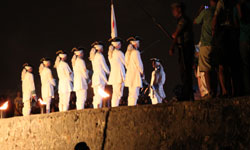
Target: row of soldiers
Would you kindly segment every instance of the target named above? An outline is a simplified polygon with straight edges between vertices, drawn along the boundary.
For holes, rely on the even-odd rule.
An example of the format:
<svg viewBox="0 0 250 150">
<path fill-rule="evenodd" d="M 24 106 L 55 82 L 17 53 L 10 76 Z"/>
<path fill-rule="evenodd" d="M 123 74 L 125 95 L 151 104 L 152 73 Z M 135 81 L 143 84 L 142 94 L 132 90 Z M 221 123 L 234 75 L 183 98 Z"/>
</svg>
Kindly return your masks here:
<svg viewBox="0 0 250 150">
<path fill-rule="evenodd" d="M 72 51 L 74 54 L 71 60 L 72 64 L 73 72 L 66 61 L 67 55 L 63 50 L 57 51 L 57 57 L 54 66 L 56 68 L 59 81 L 58 89 L 59 97 L 59 111 L 67 111 L 69 107 L 70 95 L 73 90 L 75 92 L 77 97 L 76 104 L 78 110 L 83 109 L 87 96 L 88 83 L 89 85 L 90 81 L 94 92 L 93 103 L 94 108 L 102 108 L 102 97 L 101 93 L 104 89 L 106 84 L 112 85 L 113 91 L 111 102 L 111 107 L 117 107 L 123 94 L 124 86 L 128 87 L 129 91 L 128 100 L 128 105 L 133 106 L 137 104 L 137 100 L 139 95 L 139 91 L 143 84 L 142 80 L 145 78 L 143 65 L 140 54 L 139 48 L 141 39 L 137 36 L 126 39 L 129 43 L 125 56 L 121 49 L 123 41 L 121 38 L 117 37 L 109 40 L 110 44 L 108 52 L 108 57 L 111 69 L 110 71 L 103 55 L 104 45 L 102 41 L 94 42 L 91 47 L 89 58 L 91 62 L 93 71 L 92 80 L 89 80 L 89 72 L 86 66 L 83 58 L 84 52 L 84 48 L 73 48 Z M 50 110 L 51 99 L 54 97 L 54 88 L 56 84 L 50 68 L 52 62 L 47 58 L 42 58 L 39 70 L 41 81 L 41 93 L 43 101 L 46 103 L 46 110 L 48 114 Z M 150 96 L 153 104 L 161 103 L 165 96 L 163 88 L 165 81 L 165 73 L 159 59 L 155 58 L 151 60 L 154 70 L 152 73 L 152 77 L 150 85 Z M 24 66 L 22 73 L 22 81 L 23 101 L 24 105 L 23 110 L 23 115 L 25 116 L 30 114 L 31 107 L 30 103 L 32 98 L 36 99 L 36 95 L 32 70 L 32 66 L 27 63 Z M 109 74 L 109 79 L 105 76 Z"/>
</svg>

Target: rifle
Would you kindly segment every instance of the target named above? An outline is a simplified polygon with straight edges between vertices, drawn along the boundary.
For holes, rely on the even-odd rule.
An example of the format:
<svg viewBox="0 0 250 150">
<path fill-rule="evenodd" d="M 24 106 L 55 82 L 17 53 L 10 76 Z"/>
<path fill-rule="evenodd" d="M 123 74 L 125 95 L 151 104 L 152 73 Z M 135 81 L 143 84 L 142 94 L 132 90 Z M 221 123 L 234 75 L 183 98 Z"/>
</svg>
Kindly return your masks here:
<svg viewBox="0 0 250 150">
<path fill-rule="evenodd" d="M 166 37 L 172 40 L 173 40 L 172 36 L 171 35 L 167 30 L 165 30 L 161 24 L 157 22 L 156 18 L 149 13 L 144 7 L 139 4 L 139 6 L 144 12 L 147 16 L 151 18 L 154 24 L 163 32 Z"/>
</svg>

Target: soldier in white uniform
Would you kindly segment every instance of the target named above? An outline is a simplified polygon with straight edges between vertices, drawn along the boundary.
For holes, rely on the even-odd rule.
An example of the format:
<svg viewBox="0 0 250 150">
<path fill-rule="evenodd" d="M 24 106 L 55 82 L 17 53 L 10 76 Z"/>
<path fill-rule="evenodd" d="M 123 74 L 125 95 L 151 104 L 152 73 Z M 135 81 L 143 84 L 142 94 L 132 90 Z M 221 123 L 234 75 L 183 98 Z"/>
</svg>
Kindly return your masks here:
<svg viewBox="0 0 250 150">
<path fill-rule="evenodd" d="M 142 78 L 144 78 L 144 73 L 143 64 L 141 58 L 140 53 L 138 49 L 140 45 L 140 38 L 136 36 L 137 37 L 132 37 L 127 40 L 128 41 L 131 43 L 128 46 L 128 48 L 125 55 L 125 65 L 127 69 L 125 82 L 125 86 L 129 88 L 128 105 L 129 106 L 134 106 L 137 104 L 137 100 L 139 95 L 139 91 L 142 86 Z"/>
<path fill-rule="evenodd" d="M 27 63 L 26 63 L 22 66 L 24 67 L 21 74 L 22 85 L 23 99 L 24 106 L 22 112 L 24 117 L 25 116 L 30 115 L 31 109 L 31 102 L 32 98 L 36 99 L 36 95 L 34 82 L 34 78 L 32 72 L 33 71 L 32 66 Z"/>
<path fill-rule="evenodd" d="M 74 48 L 71 50 L 75 53 L 74 54 L 71 61 L 72 61 L 72 65 L 74 73 L 74 90 L 76 93 L 76 98 L 77 98 L 76 102 L 76 106 L 77 110 L 85 109 L 84 108 L 85 102 L 87 98 L 87 93 L 88 85 L 87 81 L 89 77 L 88 76 L 88 71 L 86 67 L 85 62 L 83 59 L 84 53 L 84 49 L 82 48 L 76 49 L 78 48 Z"/>
<path fill-rule="evenodd" d="M 52 75 L 51 69 L 49 67 L 51 66 L 51 62 L 50 59 L 46 58 L 42 58 L 41 60 L 41 64 L 40 65 L 39 70 L 41 81 L 41 93 L 43 101 L 46 103 L 46 112 L 49 113 L 50 113 L 50 109 L 51 99 L 54 98 L 54 88 L 56 85 L 55 81 Z"/>
<path fill-rule="evenodd" d="M 60 112 L 65 111 L 67 111 L 69 107 L 70 96 L 71 92 L 73 89 L 72 80 L 73 82 L 73 73 L 70 68 L 66 61 L 67 57 L 67 54 L 61 50 L 56 53 L 58 55 L 56 59 L 54 67 L 56 68 L 59 80 L 58 90 L 59 96 L 59 110 Z"/>
<path fill-rule="evenodd" d="M 102 53 L 103 51 L 103 46 L 104 46 L 102 42 L 95 42 L 91 45 L 92 47 L 92 48 L 90 52 L 90 56 L 89 58 L 92 63 L 93 72 L 92 81 L 92 87 L 94 91 L 93 103 L 93 107 L 96 108 L 101 108 L 102 106 L 102 97 L 98 91 L 100 90 L 104 90 L 107 83 L 107 79 L 106 74 L 109 74 L 109 69 L 107 65 L 104 57 Z"/>
<path fill-rule="evenodd" d="M 110 40 L 111 44 L 109 48 L 108 56 L 111 68 L 111 70 L 108 83 L 110 85 L 112 85 L 113 91 L 112 97 L 111 104 L 112 107 L 116 107 L 120 105 L 119 104 L 121 98 L 123 94 L 124 85 L 125 79 L 125 66 L 124 68 L 125 62 L 125 57 L 123 53 L 120 49 L 121 49 L 122 40 L 119 38 L 117 37 Z"/>
<path fill-rule="evenodd" d="M 154 71 L 152 73 L 150 85 L 150 91 L 149 95 L 152 101 L 152 104 L 155 104 L 162 103 L 162 100 L 166 97 L 163 86 L 164 86 L 165 80 L 166 79 L 164 69 L 160 62 L 160 60 L 156 58 L 152 58 L 151 61 L 152 61 L 152 65 L 154 69 Z"/>
</svg>

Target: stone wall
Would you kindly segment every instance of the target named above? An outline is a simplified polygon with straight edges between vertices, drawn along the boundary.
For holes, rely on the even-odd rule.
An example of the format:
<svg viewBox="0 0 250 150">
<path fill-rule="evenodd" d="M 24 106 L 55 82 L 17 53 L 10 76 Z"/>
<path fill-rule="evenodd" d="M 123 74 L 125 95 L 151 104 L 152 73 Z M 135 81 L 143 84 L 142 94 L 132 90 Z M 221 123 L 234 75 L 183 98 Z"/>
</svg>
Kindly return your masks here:
<svg viewBox="0 0 250 150">
<path fill-rule="evenodd" d="M 142 150 L 181 149 L 186 150 L 233 149 L 250 149 L 250 98 L 238 98 L 229 100 L 198 101 L 194 102 L 181 102 L 157 105 L 147 105 L 132 107 L 121 107 L 109 109 L 108 108 L 93 110 L 95 109 L 89 109 L 78 111 L 70 111 L 62 113 L 54 113 L 47 115 L 33 115 L 26 117 L 19 117 L 0 120 L 0 140 L 1 150 L 37 149 L 60 150 L 73 150 L 76 144 L 80 142 L 85 142 L 91 150 Z"/>
</svg>

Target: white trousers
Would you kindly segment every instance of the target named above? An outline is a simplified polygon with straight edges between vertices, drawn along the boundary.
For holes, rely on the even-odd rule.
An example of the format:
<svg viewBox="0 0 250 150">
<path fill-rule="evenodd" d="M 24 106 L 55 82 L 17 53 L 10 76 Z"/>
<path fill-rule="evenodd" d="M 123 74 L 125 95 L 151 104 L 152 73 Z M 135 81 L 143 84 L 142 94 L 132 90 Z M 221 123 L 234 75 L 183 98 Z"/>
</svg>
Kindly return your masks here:
<svg viewBox="0 0 250 150">
<path fill-rule="evenodd" d="M 129 87 L 129 91 L 128 102 L 128 106 L 135 106 L 137 103 L 137 101 L 139 94 L 140 87 Z"/>
<path fill-rule="evenodd" d="M 150 97 L 152 101 L 152 104 L 155 104 L 162 103 L 162 98 L 157 94 L 155 94 L 151 96 Z"/>
<path fill-rule="evenodd" d="M 62 112 L 63 111 L 67 111 L 69 108 L 70 94 L 72 93 L 69 92 L 67 93 L 59 93 L 59 111 Z"/>
<path fill-rule="evenodd" d="M 81 90 L 76 91 L 76 99 L 77 97 L 76 104 L 77 110 L 78 110 L 84 109 L 85 102 L 87 98 L 87 90 L 83 89 Z"/>
<path fill-rule="evenodd" d="M 118 107 L 120 102 L 120 100 L 123 95 L 124 84 L 122 83 L 118 84 L 116 84 L 112 85 L 113 91 L 111 103 L 112 108 L 113 107 Z"/>
<path fill-rule="evenodd" d="M 23 93 L 23 105 L 24 103 L 22 111 L 23 115 L 23 116 L 27 116 L 30 115 L 31 109 L 31 93 Z"/>
<path fill-rule="evenodd" d="M 44 102 L 46 102 L 46 113 L 50 113 L 50 111 L 51 99 L 53 98 L 49 97 L 45 97 L 47 98 L 43 98 Z"/>
<path fill-rule="evenodd" d="M 98 108 L 102 108 L 102 99 L 103 99 L 101 95 L 99 94 L 98 90 L 100 89 L 104 90 L 105 89 L 105 85 L 99 85 L 94 87 L 93 86 L 94 93 L 93 102 L 93 106 L 95 109 Z"/>
</svg>

